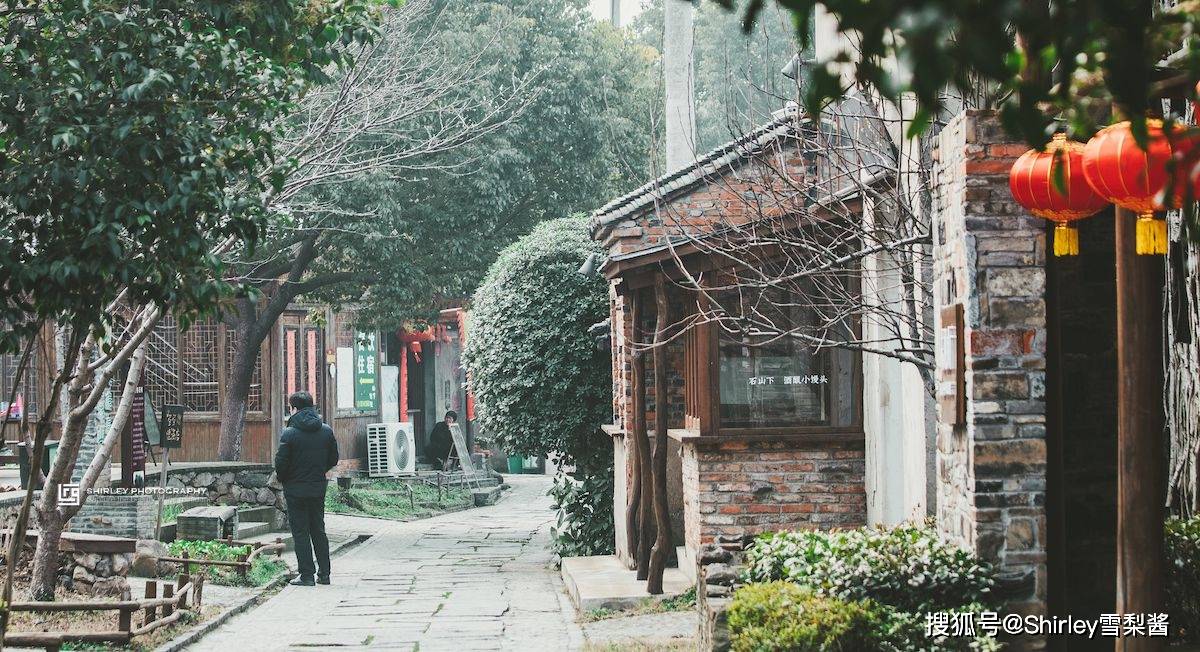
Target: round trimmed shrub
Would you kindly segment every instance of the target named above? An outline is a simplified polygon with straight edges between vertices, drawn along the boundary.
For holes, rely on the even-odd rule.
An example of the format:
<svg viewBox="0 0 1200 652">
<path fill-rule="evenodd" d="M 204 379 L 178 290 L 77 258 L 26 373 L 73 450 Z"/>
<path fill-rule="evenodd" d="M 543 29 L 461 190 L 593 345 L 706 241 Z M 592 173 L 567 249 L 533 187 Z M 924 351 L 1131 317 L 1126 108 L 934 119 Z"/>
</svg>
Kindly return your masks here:
<svg viewBox="0 0 1200 652">
<path fill-rule="evenodd" d="M 598 427 L 611 417 L 611 368 L 608 353 L 598 349 L 587 329 L 608 316 L 607 288 L 601 275 L 580 275 L 577 270 L 589 255 L 601 251 L 589 237 L 584 218 L 574 217 L 545 222 L 501 253 L 475 294 L 469 315 L 468 338 L 463 354 L 483 431 L 509 453 L 530 456 L 561 455 L 564 462 L 586 468 L 611 464 L 611 445 Z"/>
<path fill-rule="evenodd" d="M 744 586 L 734 593 L 727 614 L 732 649 L 736 652 L 771 652 L 784 650 L 799 652 L 870 652 L 881 649 L 875 641 L 876 618 L 869 603 L 822 597 L 793 583 L 779 581 Z"/>
</svg>

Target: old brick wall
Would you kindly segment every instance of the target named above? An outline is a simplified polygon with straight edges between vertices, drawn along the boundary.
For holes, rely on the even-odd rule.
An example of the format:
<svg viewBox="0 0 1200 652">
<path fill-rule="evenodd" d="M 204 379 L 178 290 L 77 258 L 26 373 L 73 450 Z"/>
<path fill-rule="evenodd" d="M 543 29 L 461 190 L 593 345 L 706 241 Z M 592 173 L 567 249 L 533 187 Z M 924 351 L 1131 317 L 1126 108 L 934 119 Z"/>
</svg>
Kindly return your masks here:
<svg viewBox="0 0 1200 652">
<path fill-rule="evenodd" d="M 965 426 L 953 426 L 954 415 L 939 412 L 937 463 L 937 522 L 945 536 L 975 549 L 981 556 L 995 561 L 1003 573 L 1023 588 L 1008 608 L 1035 613 L 1045 610 L 1046 586 L 1046 412 L 1045 391 L 1046 347 L 1045 268 L 1046 244 L 1044 221 L 1024 212 L 1012 199 L 1007 186 L 1008 169 L 1026 147 L 1007 138 L 992 111 L 970 110 L 954 118 L 940 134 L 933 177 L 934 209 L 935 313 L 961 302 L 965 310 L 967 413 Z M 954 384 L 951 375 L 939 373 L 938 396 L 954 396 Z M 947 330 L 938 328 L 937 338 L 947 338 Z"/>
<path fill-rule="evenodd" d="M 690 551 L 715 541 L 718 536 L 738 537 L 783 529 L 854 527 L 866 525 L 866 497 L 864 489 L 865 460 L 862 442 L 814 442 L 723 439 L 715 442 L 689 441 L 683 448 L 684 503 L 686 542 Z"/>
</svg>

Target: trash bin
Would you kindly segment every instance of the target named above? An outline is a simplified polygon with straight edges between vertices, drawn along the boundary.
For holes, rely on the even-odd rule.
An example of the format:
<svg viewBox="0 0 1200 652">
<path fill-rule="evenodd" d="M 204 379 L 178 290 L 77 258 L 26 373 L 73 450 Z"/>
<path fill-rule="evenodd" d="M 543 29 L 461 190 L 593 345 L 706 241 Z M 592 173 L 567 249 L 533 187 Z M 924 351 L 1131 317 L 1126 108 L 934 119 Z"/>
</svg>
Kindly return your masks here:
<svg viewBox="0 0 1200 652">
<path fill-rule="evenodd" d="M 522 456 L 516 455 L 508 455 L 508 472 L 511 474 L 518 474 L 523 472 L 523 460 Z"/>
<path fill-rule="evenodd" d="M 21 487 L 25 489 L 28 485 L 30 474 L 30 455 L 24 442 L 17 443 L 18 455 L 18 459 Z M 43 448 L 42 465 L 42 469 L 43 475 L 47 475 L 56 456 L 59 443 L 58 441 L 46 441 Z M 40 483 L 36 488 L 41 489 Z"/>
</svg>

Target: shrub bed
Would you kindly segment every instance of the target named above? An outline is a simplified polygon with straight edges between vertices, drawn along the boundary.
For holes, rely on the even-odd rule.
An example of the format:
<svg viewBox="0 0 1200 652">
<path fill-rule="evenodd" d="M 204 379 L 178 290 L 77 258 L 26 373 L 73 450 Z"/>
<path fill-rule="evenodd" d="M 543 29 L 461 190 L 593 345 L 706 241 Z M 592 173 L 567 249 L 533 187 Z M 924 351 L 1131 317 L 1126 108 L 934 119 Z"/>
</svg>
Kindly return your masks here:
<svg viewBox="0 0 1200 652">
<path fill-rule="evenodd" d="M 832 532 L 812 531 L 769 533 L 758 538 L 747 551 L 744 580 L 750 583 L 735 593 L 734 604 L 741 603 L 736 620 L 731 609 L 729 621 L 731 636 L 747 641 L 743 650 L 834 650 L 849 649 L 903 651 L 995 650 L 1000 644 L 986 636 L 931 639 L 924 634 L 927 612 L 975 612 L 994 609 L 992 590 L 994 579 L 991 567 L 970 552 L 941 541 L 931 528 L 910 525 L 893 528 L 864 528 Z M 757 628 L 787 630 L 790 636 L 804 636 L 813 628 L 830 627 L 822 623 L 830 618 L 846 627 L 835 639 L 803 639 L 808 647 L 773 647 Z M 839 647 L 843 636 L 859 647 Z M 793 584 L 800 593 L 781 586 Z M 770 617 L 771 623 L 755 620 Z"/>
<path fill-rule="evenodd" d="M 252 562 L 249 570 L 244 578 L 233 567 L 221 566 L 203 566 L 207 581 L 217 584 L 231 586 L 263 586 L 287 569 L 286 564 L 274 556 L 261 555 Z M 236 561 L 251 551 L 250 545 L 231 546 L 219 541 L 198 541 L 178 540 L 169 544 L 170 556 L 181 557 L 185 551 L 190 559 L 202 559 L 220 561 Z"/>
<path fill-rule="evenodd" d="M 1192 642 L 1200 640 L 1200 517 L 1187 519 L 1171 518 L 1165 523 L 1166 587 L 1167 612 L 1170 616 L 1172 640 Z"/>
</svg>

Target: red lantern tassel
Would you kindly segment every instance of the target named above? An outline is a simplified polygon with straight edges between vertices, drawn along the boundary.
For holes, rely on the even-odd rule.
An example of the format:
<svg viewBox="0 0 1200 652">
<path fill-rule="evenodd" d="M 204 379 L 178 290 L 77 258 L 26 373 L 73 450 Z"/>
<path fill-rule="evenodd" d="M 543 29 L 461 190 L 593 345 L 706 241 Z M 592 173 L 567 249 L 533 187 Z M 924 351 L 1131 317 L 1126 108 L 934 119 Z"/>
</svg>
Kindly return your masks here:
<svg viewBox="0 0 1200 652">
<path fill-rule="evenodd" d="M 1078 229 L 1064 222 L 1058 222 L 1054 230 L 1053 251 L 1055 257 L 1079 255 L 1079 234 Z"/>
<path fill-rule="evenodd" d="M 1167 225 L 1165 220 L 1155 219 L 1154 213 L 1141 213 L 1136 223 L 1136 253 L 1142 255 L 1166 254 L 1168 246 Z"/>
</svg>

